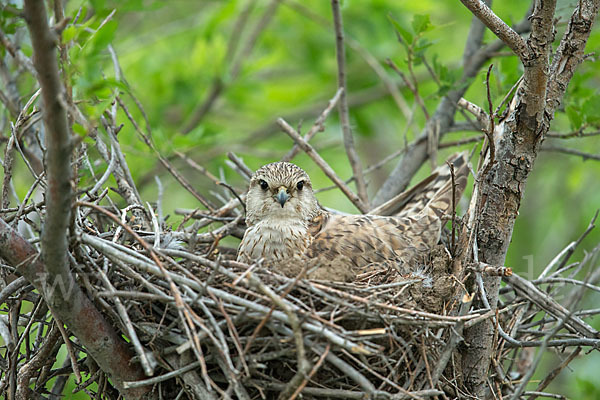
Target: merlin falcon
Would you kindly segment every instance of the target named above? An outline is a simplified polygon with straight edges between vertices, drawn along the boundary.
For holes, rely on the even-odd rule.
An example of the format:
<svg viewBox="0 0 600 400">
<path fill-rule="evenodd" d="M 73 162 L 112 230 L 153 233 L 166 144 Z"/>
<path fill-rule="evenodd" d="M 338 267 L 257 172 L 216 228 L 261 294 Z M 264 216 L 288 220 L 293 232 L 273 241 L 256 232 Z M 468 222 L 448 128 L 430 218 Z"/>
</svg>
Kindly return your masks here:
<svg viewBox="0 0 600 400">
<path fill-rule="evenodd" d="M 452 204 L 457 204 L 465 188 L 469 171 L 467 152 L 452 156 L 449 160 L 455 171 L 455 186 L 453 191 L 449 165 L 440 166 L 427 178 L 404 195 L 400 210 L 397 204 L 378 208 L 378 214 L 394 211 L 392 215 L 342 215 L 331 213 L 320 206 L 314 194 L 310 178 L 304 170 L 290 162 L 277 162 L 266 165 L 257 170 L 251 178 L 246 200 L 246 223 L 248 227 L 238 249 L 238 261 L 249 263 L 260 261 L 265 262 L 276 268 L 278 264 L 293 262 L 297 264 L 310 261 L 317 265 L 321 263 L 325 265 L 346 265 L 350 268 L 363 269 L 370 265 L 385 262 L 401 263 L 407 265 L 421 261 L 439 241 L 443 225 L 452 214 Z"/>
</svg>

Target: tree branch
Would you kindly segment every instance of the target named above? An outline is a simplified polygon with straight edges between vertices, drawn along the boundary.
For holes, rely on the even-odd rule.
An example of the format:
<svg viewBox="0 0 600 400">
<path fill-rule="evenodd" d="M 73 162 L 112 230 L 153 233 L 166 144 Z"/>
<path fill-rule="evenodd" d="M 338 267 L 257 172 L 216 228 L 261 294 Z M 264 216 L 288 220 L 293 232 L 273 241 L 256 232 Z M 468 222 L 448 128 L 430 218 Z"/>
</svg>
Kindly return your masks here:
<svg viewBox="0 0 600 400">
<path fill-rule="evenodd" d="M 349 119 L 349 114 L 347 100 L 346 96 L 347 90 L 345 66 L 345 57 L 344 38 L 342 22 L 342 18 L 340 10 L 339 0 L 331 0 L 334 24 L 334 28 L 336 36 L 336 50 L 338 70 L 338 89 L 343 89 L 338 105 L 341 125 L 344 140 L 344 144 L 349 162 L 352 168 L 357 189 L 357 193 L 362 202 L 368 208 L 369 202 L 360 159 L 356 151 Z"/>
<path fill-rule="evenodd" d="M 48 273 L 48 269 L 33 246 L 0 218 L 0 257 L 16 268 L 18 272 L 42 294 L 52 309 L 61 320 L 67 323 L 69 328 L 102 369 L 112 380 L 117 387 L 122 389 L 122 381 L 142 379 L 143 375 L 141 369 L 131 362 L 133 355 L 128 346 L 116 333 L 113 327 L 95 307 L 69 274 L 70 279 L 65 281 Z M 68 309 L 53 308 L 51 304 L 56 303 L 53 299 L 66 295 L 69 302 Z M 123 394 L 132 399 L 140 398 L 146 390 L 124 390 Z"/>
<path fill-rule="evenodd" d="M 436 126 L 440 127 L 439 135 L 440 139 L 452 126 L 457 102 L 464 94 L 470 85 L 471 79 L 478 74 L 480 69 L 493 55 L 497 51 L 503 47 L 504 43 L 499 40 L 477 50 L 473 49 L 474 43 L 481 43 L 484 30 L 471 28 L 464 53 L 469 55 L 463 70 L 463 74 L 455 89 L 451 90 L 440 102 L 432 117 L 430 126 Z M 428 127 L 425 127 L 418 138 L 406 147 L 406 151 L 377 193 L 372 202 L 374 206 L 379 206 L 404 190 L 413 176 L 427 158 L 427 147 Z M 514 31 L 519 32 L 527 31 L 530 26 L 528 19 L 529 11 L 525 18 L 515 26 Z M 472 25 L 482 24 L 479 20 L 474 19 Z"/>
<path fill-rule="evenodd" d="M 479 248 L 477 256 L 480 261 L 494 265 L 503 265 L 520 205 L 527 178 L 532 169 L 540 147 L 541 140 L 548 131 L 555 108 L 546 106 L 546 95 L 548 88 L 553 83 L 548 79 L 549 61 L 555 32 L 554 25 L 555 0 L 537 1 L 531 17 L 532 31 L 527 41 L 527 57 L 521 58 L 524 68 L 524 76 L 504 123 L 499 124 L 494 135 L 496 139 L 496 162 L 482 178 L 474 208 L 470 212 L 475 213 L 476 219 L 472 228 L 476 233 L 476 242 Z M 488 320 L 465 330 L 465 340 L 469 347 L 469 351 L 464 353 L 462 361 L 463 370 L 468 372 L 465 383 L 471 394 L 479 398 L 486 396 L 488 371 L 495 333 L 495 326 Z M 487 301 L 493 310 L 497 305 L 500 277 L 484 276 L 484 285 Z M 476 302 L 475 307 L 479 307 L 484 303 L 482 298 Z M 489 155 L 482 167 L 488 170 L 485 166 L 490 161 Z"/>
<path fill-rule="evenodd" d="M 244 61 L 246 61 L 253 49 L 259 36 L 266 28 L 275 14 L 281 0 L 271 0 L 261 19 L 255 26 L 253 30 L 249 35 L 244 47 L 234 62 L 229 73 L 229 82 L 234 81 L 238 76 Z M 212 109 L 218 99 L 227 87 L 222 76 L 215 77 L 209 90 L 203 102 L 199 104 L 192 114 L 189 120 L 182 129 L 182 134 L 188 134 L 200 124 L 204 118 Z M 227 52 L 226 58 L 229 59 L 235 52 L 236 41 L 230 41 Z M 245 9 L 239 17 L 237 26 L 245 25 L 247 16 L 248 8 Z"/>
<path fill-rule="evenodd" d="M 42 257 L 47 262 L 49 271 L 53 276 L 62 277 L 70 276 L 67 259 L 68 245 L 67 232 L 71 211 L 72 194 L 71 189 L 71 173 L 70 158 L 72 147 L 69 134 L 66 111 L 60 100 L 64 93 L 59 74 L 56 59 L 55 43 L 58 39 L 48 26 L 46 12 L 43 2 L 28 0 L 25 4 L 25 13 L 34 51 L 34 65 L 38 73 L 38 79 L 41 87 L 44 104 L 43 118 L 46 131 L 48 188 L 46 203 L 48 208 L 42 240 Z"/>
<path fill-rule="evenodd" d="M 75 334 L 105 372 L 110 376 L 117 387 L 122 390 L 122 380 L 140 377 L 139 369 L 131 365 L 131 356 L 128 347 L 80 289 L 70 272 L 68 260 L 68 225 L 70 220 L 72 196 L 71 183 L 71 154 L 72 146 L 63 98 L 64 92 L 59 75 L 56 52 L 57 35 L 48 25 L 44 1 L 26 0 L 25 5 L 25 17 L 30 33 L 34 54 L 34 62 L 44 102 L 44 122 L 46 130 L 48 189 L 46 193 L 47 212 L 42 237 L 42 255 L 41 260 L 34 248 L 1 220 L 0 225 L 0 249 L 2 256 L 19 270 L 43 295 L 50 308 Z M 146 390 L 122 391 L 129 398 L 140 398 Z M 59 290 L 54 290 L 56 284 L 60 285 Z"/>
<path fill-rule="evenodd" d="M 329 114 L 333 108 L 338 102 L 340 97 L 344 91 L 344 88 L 339 88 L 333 98 L 329 102 L 327 106 L 316 120 L 313 125 L 304 137 L 303 139 L 307 142 L 319 132 L 324 130 L 324 123 Z M 282 157 L 281 161 L 285 161 L 290 162 L 300 151 L 300 147 L 295 143 L 291 150 Z"/>
<path fill-rule="evenodd" d="M 363 213 L 367 213 L 368 209 L 358 196 L 352 192 L 348 186 L 337 176 L 333 170 L 321 156 L 316 152 L 314 148 L 303 139 L 286 121 L 278 117 L 277 122 L 284 132 L 288 134 L 296 143 L 303 150 L 307 153 L 324 172 L 342 191 L 355 206 Z"/>
<path fill-rule="evenodd" d="M 462 3 L 499 38 L 522 60 L 525 60 L 528 56 L 528 50 L 525 42 L 522 37 L 509 26 L 501 19 L 481 0 L 461 0 Z"/>
<path fill-rule="evenodd" d="M 584 1 L 579 1 L 569 21 L 568 25 L 554 56 L 550 71 L 550 75 L 548 89 L 546 94 L 548 106 L 548 110 L 552 113 L 558 108 L 564 95 L 568 85 L 578 65 L 584 61 L 584 50 L 595 20 L 597 16 L 600 5 L 600 0 L 586 0 Z"/>
</svg>

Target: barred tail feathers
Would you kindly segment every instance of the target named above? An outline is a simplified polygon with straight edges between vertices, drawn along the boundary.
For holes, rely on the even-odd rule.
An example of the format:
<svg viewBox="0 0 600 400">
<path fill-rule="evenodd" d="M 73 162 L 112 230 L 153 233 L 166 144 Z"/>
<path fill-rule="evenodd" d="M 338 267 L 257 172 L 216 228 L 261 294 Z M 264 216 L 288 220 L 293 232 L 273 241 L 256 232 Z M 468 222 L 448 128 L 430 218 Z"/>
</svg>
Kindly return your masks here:
<svg viewBox="0 0 600 400">
<path fill-rule="evenodd" d="M 426 186 L 426 188 L 412 198 L 397 216 L 414 215 L 429 207 L 432 210 L 441 218 L 449 215 L 452 207 L 452 178 L 450 168 L 447 163 L 452 164 L 454 168 L 455 182 L 455 205 L 460 199 L 465 189 L 469 172 L 468 164 L 469 152 L 465 151 L 450 156 L 445 164 L 438 167 L 432 174 L 436 178 Z"/>
<path fill-rule="evenodd" d="M 435 212 L 440 218 L 444 219 L 449 218 L 453 211 L 452 206 L 458 204 L 466 187 L 469 173 L 468 162 L 468 152 L 464 152 L 454 155 L 447 160 L 454 167 L 454 190 L 451 183 L 453 183 L 450 168 L 447 164 L 439 167 L 439 178 L 444 180 L 442 186 L 431 196 L 431 200 L 424 206 Z M 452 199 L 454 193 L 454 204 Z"/>
</svg>

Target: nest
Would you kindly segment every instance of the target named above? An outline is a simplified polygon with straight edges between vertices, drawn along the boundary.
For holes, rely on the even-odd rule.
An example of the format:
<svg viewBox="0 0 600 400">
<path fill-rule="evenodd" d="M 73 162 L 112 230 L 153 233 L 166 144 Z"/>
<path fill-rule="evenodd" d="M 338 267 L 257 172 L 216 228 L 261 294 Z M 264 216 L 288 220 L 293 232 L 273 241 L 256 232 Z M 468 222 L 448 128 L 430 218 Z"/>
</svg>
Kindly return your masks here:
<svg viewBox="0 0 600 400">
<path fill-rule="evenodd" d="M 509 270 L 480 264 L 468 266 L 462 280 L 456 277 L 456 261 L 441 243 L 424 263 L 408 272 L 393 265 L 377 265 L 358 275 L 352 283 L 303 279 L 307 266 L 300 267 L 298 276 L 287 276 L 276 269 L 235 262 L 235 250 L 221 244 L 227 236 L 239 236 L 243 231 L 243 219 L 233 211 L 239 200 L 234 198 L 212 213 L 187 215 L 198 219 L 190 228 L 172 231 L 146 230 L 136 224 L 140 215 L 125 222 L 126 212 L 118 218 L 105 209 L 86 202 L 76 209 L 78 234 L 72 238 L 71 254 L 79 285 L 135 349 L 137 362 L 150 378 L 125 383 L 126 389 L 150 385 L 165 398 L 228 398 L 251 399 L 291 398 L 390 399 L 442 397 L 451 398 L 469 397 L 465 383 L 468 374 L 461 359 L 466 346 L 462 341 L 463 331 L 487 323 L 495 323 L 493 366 L 489 379 L 495 393 L 513 392 L 532 364 L 531 348 L 545 346 L 581 349 L 584 334 L 571 316 L 560 314 L 550 296 L 523 279 L 511 275 Z M 467 276 L 502 275 L 512 279 L 504 290 L 498 311 L 472 309 L 473 294 L 466 289 Z M 101 371 L 93 368 L 76 341 L 70 351 L 74 364 L 90 375 L 75 389 L 112 398 L 110 385 Z M 43 386 L 60 372 L 52 369 L 43 374 L 40 370 L 35 390 L 43 392 Z M 39 304 L 42 300 L 26 285 L 13 294 L 17 297 L 27 295 Z M 51 318 L 46 308 L 34 310 L 38 321 Z M 100 383 L 94 391 L 88 386 L 94 381 Z M 205 233 L 194 233 L 200 225 L 205 227 Z"/>
<path fill-rule="evenodd" d="M 451 386 L 445 375 L 452 376 L 451 368 L 435 368 L 453 327 L 482 318 L 482 312 L 457 317 L 460 282 L 453 278 L 451 258 L 442 244 L 434 251 L 430 260 L 415 272 L 401 271 L 391 265 L 373 266 L 350 282 L 301 279 L 308 267 L 302 268 L 298 277 L 287 276 L 272 268 L 235 262 L 229 249 L 205 242 L 205 238 L 222 238 L 222 232 L 234 229 L 240 219 L 233 218 L 229 224 L 196 237 L 177 232 L 154 234 L 138 232 L 138 238 L 150 243 L 161 243 L 155 247 L 164 265 L 159 268 L 140 243 L 125 235 L 115 240 L 114 233 L 108 232 L 98 235 L 82 234 L 79 252 L 85 253 L 86 285 L 99 305 L 126 337 L 135 331 L 141 345 L 139 360 L 159 375 L 175 370 L 177 375 L 163 381 L 152 378 L 155 384 L 181 387 L 180 380 L 201 381 L 204 387 L 222 395 L 235 393 L 238 398 L 253 398 L 296 397 L 301 391 L 304 398 L 362 398 L 367 393 L 382 396 L 431 396 L 441 394 L 431 383 L 442 379 Z M 124 320 L 117 310 L 121 306 L 129 317 Z M 100 276 L 106 275 L 112 287 Z"/>
<path fill-rule="evenodd" d="M 439 244 L 421 264 L 402 268 L 393 264 L 372 265 L 346 282 L 305 278 L 317 265 L 292 264 L 284 268 L 236 262 L 232 238 L 238 239 L 244 234 L 242 199 L 233 193 L 211 212 L 184 212 L 184 221 L 175 228 L 166 228 L 154 209 L 131 206 L 124 209 L 99 205 L 107 191 L 75 204 L 69 259 L 78 284 L 115 329 L 135 351 L 134 361 L 145 373 L 147 379 L 123 382 L 124 389 L 149 388 L 164 399 L 208 399 L 227 398 L 250 399 L 338 398 L 342 399 L 463 398 L 470 398 L 468 377 L 473 366 L 462 360 L 470 350 L 462 335 L 466 330 L 492 324 L 492 369 L 487 373 L 489 390 L 499 396 L 509 393 L 529 393 L 524 388 L 540 361 L 532 356 L 536 346 L 569 353 L 569 361 L 579 354 L 582 346 L 598 346 L 597 332 L 579 318 L 596 315 L 597 309 L 572 313 L 553 299 L 566 279 L 579 285 L 568 295 L 575 301 L 599 277 L 596 269 L 586 281 L 575 281 L 575 274 L 594 261 L 598 248 L 572 270 L 566 264 L 575 246 L 571 243 L 543 273 L 549 275 L 532 283 L 512 274 L 510 269 L 474 262 L 463 265 L 459 253 L 463 242 L 452 240 L 453 232 L 445 231 L 449 245 Z M 4 370 L 0 390 L 10 387 L 10 379 L 26 371 L 35 393 L 49 393 L 62 386 L 69 375 L 74 374 L 78 383 L 75 391 L 85 391 L 93 397 L 118 398 L 117 392 L 74 335 L 55 321 L 39 293 L 21 276 L 2 290 L 0 297 L 7 302 L 10 314 L 20 318 L 24 331 L 14 337 L 3 334 L 8 352 L 1 366 Z M 498 309 L 493 311 L 485 299 L 481 308 L 474 307 L 476 298 L 487 299 L 482 279 L 484 275 L 503 276 L 507 285 L 501 292 Z M 31 222 L 26 213 L 32 211 L 44 216 L 44 203 L 37 203 L 26 209 L 13 209 L 5 222 Z M 61 368 L 52 365 L 63 341 L 70 355 Z M 568 362 L 556 368 L 537 386 L 540 393 Z M 22 300 L 35 304 L 29 312 L 21 309 Z M 35 344 L 29 344 L 31 332 L 38 329 Z M 51 360 L 32 365 L 30 358 Z M 4 271 L 19 271 L 5 264 Z"/>
<path fill-rule="evenodd" d="M 533 283 L 513 274 L 508 268 L 463 260 L 465 228 L 455 244 L 454 232 L 446 232 L 448 247 L 440 243 L 422 263 L 402 268 L 392 263 L 372 265 L 346 282 L 305 278 L 317 265 L 295 264 L 280 268 L 258 264 L 248 265 L 235 261 L 234 242 L 244 233 L 242 199 L 232 191 L 213 212 L 188 211 L 179 226 L 167 228 L 156 210 L 133 205 L 124 209 L 99 205 L 107 191 L 99 196 L 75 203 L 69 259 L 76 281 L 103 316 L 134 351 L 134 361 L 148 378 L 121 382 L 124 389 L 148 388 L 163 399 L 214 399 L 223 398 L 254 399 L 337 398 L 341 399 L 472 398 L 470 376 L 474 366 L 465 360 L 471 345 L 462 339 L 467 331 L 490 327 L 494 337 L 482 336 L 492 348 L 492 360 L 485 384 L 497 396 L 520 394 L 538 395 L 585 346 L 599 346 L 598 332 L 581 319 L 598 314 L 598 310 L 569 311 L 600 277 L 600 271 L 592 269 L 584 281 L 575 279 L 578 273 L 594 263 L 600 250 L 596 249 L 580 263 L 566 265 L 580 239 L 563 250 Z M 7 350 L 0 366 L 3 371 L 0 392 L 15 388 L 31 394 L 62 393 L 67 376 L 74 375 L 78 384 L 74 391 L 85 391 L 92 397 L 115 398 L 119 396 L 105 372 L 88 356 L 85 345 L 49 311 L 43 297 L 21 276 L 3 289 L 0 297 L 8 306 L 8 314 L 24 328 L 12 334 L 0 328 Z M 542 357 L 532 357 L 537 347 L 568 354 L 565 360 L 530 392 L 525 389 Z M 489 306 L 482 277 L 486 275 L 502 276 L 507 285 L 501 291 L 497 310 Z M 35 227 L 27 212 L 44 216 L 44 203 L 36 203 L 31 206 L 8 210 L 4 222 L 23 222 Z M 65 342 L 69 357 L 61 367 L 54 365 L 60 345 Z M 568 296 L 568 308 L 561 305 L 552 296 Z M 19 266 L 2 265 L 4 271 L 19 273 Z M 568 293 L 563 290 L 565 284 L 575 284 Z M 32 303 L 34 307 L 20 307 L 23 301 Z"/>
<path fill-rule="evenodd" d="M 210 211 L 179 211 L 186 215 L 178 226 L 166 226 L 159 201 L 155 208 L 141 206 L 123 156 L 111 157 L 100 136 L 95 136 L 96 146 L 109 167 L 90 189 L 83 191 L 72 209 L 68 260 L 70 271 L 40 282 L 38 273 L 48 269 L 39 259 L 40 221 L 58 210 L 46 210 L 44 202 L 30 202 L 29 196 L 19 207 L 3 210 L 0 225 L 0 256 L 7 262 L 1 266 L 6 284 L 0 294 L 8 318 L 0 318 L 0 332 L 7 350 L 0 356 L 0 392 L 21 398 L 63 392 L 68 376 L 75 376 L 75 392 L 84 391 L 94 398 L 119 398 L 119 392 L 136 390 L 163 399 L 253 399 L 338 398 L 342 399 L 473 398 L 473 386 L 482 385 L 497 397 L 528 395 L 537 397 L 585 346 L 599 346 L 598 332 L 582 320 L 600 313 L 597 309 L 573 311 L 586 290 L 600 290 L 593 285 L 600 277 L 600 270 L 591 269 L 585 280 L 576 279 L 587 266 L 593 265 L 600 250 L 596 249 L 578 264 L 567 264 L 580 240 L 565 248 L 534 282 L 526 281 L 503 266 L 488 265 L 469 258 L 473 237 L 468 229 L 476 218 L 476 202 L 471 201 L 466 224 L 452 217 L 452 232 L 446 232 L 448 246 L 440 244 L 420 264 L 401 267 L 392 263 L 374 265 L 349 277 L 344 270 L 332 270 L 329 277 L 309 273 L 320 265 L 291 264 L 284 266 L 248 265 L 235 261 L 235 242 L 244 234 L 242 191 L 220 181 L 184 156 L 185 162 L 228 190 L 213 197 L 222 202 L 219 206 L 210 203 L 204 194 L 196 192 L 167 160 L 161 158 L 173 176 Z M 131 380 L 110 376 L 87 354 L 100 351 L 93 335 L 83 339 L 71 331 L 78 321 L 64 324 L 54 313 L 60 304 L 46 304 L 53 290 L 66 290 L 56 278 L 74 277 L 82 299 L 112 333 L 112 348 L 127 349 L 119 356 L 143 378 Z M 532 357 L 536 347 L 569 353 L 564 361 L 529 393 L 526 388 L 542 357 Z M 501 290 L 497 307 L 488 303 L 484 275 L 502 276 L 507 285 Z M 112 172 L 120 195 L 130 205 L 119 209 L 104 187 Z M 491 349 L 491 360 L 470 360 L 471 345 Z M 232 153 L 230 166 L 247 179 L 252 172 Z M 63 342 L 69 355 L 62 366 L 54 365 Z M 16 233 L 8 224 L 29 230 L 30 243 Z M 568 297 L 567 308 L 554 299 L 555 295 Z M 27 195 L 33 194 L 42 179 L 38 177 Z M 472 382 L 472 376 L 486 376 L 485 382 Z M 345 185 L 338 177 L 336 183 L 340 188 Z"/>
</svg>

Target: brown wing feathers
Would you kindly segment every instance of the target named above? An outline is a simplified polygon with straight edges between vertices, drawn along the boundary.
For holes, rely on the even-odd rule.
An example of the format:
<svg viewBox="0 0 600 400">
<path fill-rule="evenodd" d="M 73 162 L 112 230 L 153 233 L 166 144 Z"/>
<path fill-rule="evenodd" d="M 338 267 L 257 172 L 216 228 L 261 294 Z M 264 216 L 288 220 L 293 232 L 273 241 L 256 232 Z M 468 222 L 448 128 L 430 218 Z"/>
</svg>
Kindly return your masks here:
<svg viewBox="0 0 600 400">
<path fill-rule="evenodd" d="M 438 211 L 449 214 L 452 203 L 452 181 L 450 168 L 446 163 L 437 168 L 431 175 L 423 181 L 427 181 L 430 177 L 434 177 L 434 179 L 413 196 L 397 215 L 402 216 L 414 214 L 419 212 L 424 209 L 428 204 Z M 468 152 L 461 152 L 448 158 L 448 163 L 453 165 L 455 178 L 455 204 L 458 204 L 466 185 L 469 172 L 468 167 Z"/>
</svg>

